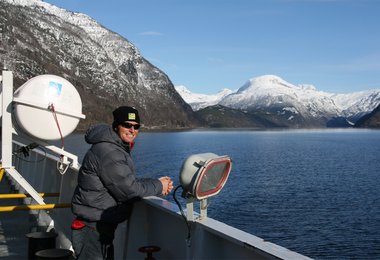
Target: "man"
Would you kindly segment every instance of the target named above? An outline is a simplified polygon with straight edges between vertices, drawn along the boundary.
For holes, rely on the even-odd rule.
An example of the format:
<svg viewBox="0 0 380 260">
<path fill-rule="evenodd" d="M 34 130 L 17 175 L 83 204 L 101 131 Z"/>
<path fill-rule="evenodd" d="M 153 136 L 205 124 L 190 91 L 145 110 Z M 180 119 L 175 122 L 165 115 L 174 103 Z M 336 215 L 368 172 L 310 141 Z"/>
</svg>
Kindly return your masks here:
<svg viewBox="0 0 380 260">
<path fill-rule="evenodd" d="M 77 217 L 72 224 L 72 243 L 77 259 L 114 259 L 113 245 L 114 233 L 117 225 L 127 219 L 131 211 L 133 202 L 144 196 L 159 195 L 167 195 L 173 188 L 173 181 L 167 176 L 158 179 L 144 178 L 136 178 L 134 164 L 130 155 L 131 150 L 140 128 L 140 118 L 137 110 L 127 106 L 122 106 L 113 111 L 114 120 L 112 126 L 103 124 L 92 127 L 88 130 L 85 136 L 86 142 L 92 145 L 86 154 L 79 172 L 77 185 L 72 200 L 72 211 Z"/>
</svg>

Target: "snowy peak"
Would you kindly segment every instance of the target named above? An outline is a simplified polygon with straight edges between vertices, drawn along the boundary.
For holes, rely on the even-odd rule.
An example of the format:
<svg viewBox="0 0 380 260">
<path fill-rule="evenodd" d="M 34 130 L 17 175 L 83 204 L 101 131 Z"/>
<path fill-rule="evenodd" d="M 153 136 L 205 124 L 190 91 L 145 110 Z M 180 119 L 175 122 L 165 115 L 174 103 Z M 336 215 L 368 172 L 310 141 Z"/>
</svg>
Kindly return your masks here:
<svg viewBox="0 0 380 260">
<path fill-rule="evenodd" d="M 252 78 L 245 83 L 237 92 L 237 94 L 246 94 L 259 91 L 268 91 L 266 90 L 271 89 L 274 91 L 279 91 L 281 92 L 283 88 L 293 89 L 297 88 L 297 87 L 289 83 L 277 76 L 273 75 L 265 75 L 254 78 Z"/>
<path fill-rule="evenodd" d="M 175 87 L 176 90 L 181 96 L 185 101 L 187 103 L 191 106 L 194 111 L 196 111 L 206 107 L 215 105 L 219 103 L 222 99 L 233 92 L 232 90 L 227 89 L 223 89 L 216 94 L 212 95 L 193 93 L 184 86 L 180 85 Z"/>
<path fill-rule="evenodd" d="M 288 94 L 298 92 L 317 91 L 313 85 L 306 84 L 296 85 L 290 83 L 277 76 L 273 75 L 266 75 L 252 78 L 245 83 L 241 88 L 239 88 L 236 94 L 247 94 L 249 95 L 262 93 L 281 94 Z"/>
<path fill-rule="evenodd" d="M 267 75 L 251 79 L 246 83 L 234 94 L 230 95 L 221 101 L 222 105 L 240 109 L 260 109 L 272 107 L 277 107 L 279 112 L 282 110 L 291 108 L 295 112 L 301 114 L 305 117 L 315 117 L 352 116 L 358 113 L 366 113 L 370 112 L 378 105 L 380 101 L 378 97 L 380 90 L 362 92 L 347 94 L 334 94 L 318 91 L 313 85 L 294 85 L 274 75 Z"/>
<path fill-rule="evenodd" d="M 45 9 L 46 12 L 57 17 L 70 24 L 82 29 L 93 42 L 100 45 L 107 55 L 114 61 L 117 66 L 121 66 L 126 59 L 134 58 L 130 54 L 140 56 L 138 49 L 124 38 L 118 34 L 113 32 L 102 26 L 88 15 L 81 13 L 71 12 L 48 3 L 38 0 L 5 0 L 5 1 L 15 5 L 32 7 Z M 44 21 L 40 20 L 40 25 L 45 26 Z M 59 39 L 60 37 L 59 33 L 55 36 Z M 55 21 L 56 24 L 59 25 L 59 21 Z"/>
<path fill-rule="evenodd" d="M 343 110 L 348 110 L 353 106 L 361 104 L 366 104 L 364 105 L 368 108 L 365 110 L 373 110 L 375 106 L 375 103 L 379 102 L 380 98 L 380 91 L 378 90 L 370 90 L 366 91 L 363 91 L 344 94 L 332 94 L 331 97 L 337 105 L 339 107 Z"/>
<path fill-rule="evenodd" d="M 286 120 L 292 121 L 297 117 L 307 121 L 317 120 L 322 124 L 335 117 L 344 117 L 355 122 L 361 116 L 370 112 L 380 104 L 380 90 L 373 90 L 344 94 L 337 94 L 318 91 L 313 85 L 305 84 L 295 85 L 290 83 L 275 75 L 265 75 L 249 79 L 244 85 L 235 92 L 229 91 L 227 95 L 219 95 L 217 99 L 215 95 L 192 94 L 188 89 L 185 93 L 177 89 L 182 97 L 196 110 L 206 107 L 206 104 L 210 105 L 217 104 L 227 107 L 247 111 L 266 111 L 278 115 L 286 116 Z"/>
<path fill-rule="evenodd" d="M 285 111 L 292 111 L 296 114 L 301 114 L 306 117 L 316 117 L 320 114 L 330 116 L 339 112 L 334 103 L 328 96 L 326 93 L 314 90 L 316 89 L 309 85 L 305 85 L 297 86 L 286 81 L 277 76 L 271 75 L 267 75 L 251 79 L 247 82 L 235 93 L 228 96 L 222 100 L 220 104 L 229 107 L 237 109 L 249 109 L 247 110 L 257 109 L 262 110 L 275 108 L 279 113 L 283 113 Z"/>
</svg>

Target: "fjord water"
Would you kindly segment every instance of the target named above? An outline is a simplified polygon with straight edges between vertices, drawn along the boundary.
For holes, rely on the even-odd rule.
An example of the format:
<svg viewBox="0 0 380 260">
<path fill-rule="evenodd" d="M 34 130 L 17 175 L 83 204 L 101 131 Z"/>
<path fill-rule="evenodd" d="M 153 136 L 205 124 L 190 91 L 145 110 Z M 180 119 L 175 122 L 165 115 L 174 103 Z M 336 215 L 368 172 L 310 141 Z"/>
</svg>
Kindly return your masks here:
<svg viewBox="0 0 380 260">
<path fill-rule="evenodd" d="M 163 175 L 171 176 L 175 182 L 175 186 L 179 185 L 178 176 L 183 160 L 192 154 L 207 152 L 231 156 L 233 163 L 232 171 L 225 187 L 216 197 L 210 199 L 208 216 L 300 253 L 316 259 L 380 259 L 380 131 L 372 130 L 361 130 L 343 129 L 339 130 L 256 131 L 200 131 L 153 133 L 141 133 L 137 140 L 133 153 L 139 176 L 156 177 Z M 81 159 L 88 147 L 83 140 L 83 136 L 75 135 L 66 140 L 67 150 L 78 152 Z"/>
</svg>

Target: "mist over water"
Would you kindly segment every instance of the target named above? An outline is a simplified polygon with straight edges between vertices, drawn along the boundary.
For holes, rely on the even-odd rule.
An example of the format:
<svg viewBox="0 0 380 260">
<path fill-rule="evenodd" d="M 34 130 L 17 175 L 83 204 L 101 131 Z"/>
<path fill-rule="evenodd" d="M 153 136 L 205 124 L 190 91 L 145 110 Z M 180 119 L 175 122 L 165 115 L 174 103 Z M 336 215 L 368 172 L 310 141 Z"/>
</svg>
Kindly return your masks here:
<svg viewBox="0 0 380 260">
<path fill-rule="evenodd" d="M 167 175 L 174 179 L 175 186 L 179 185 L 178 176 L 183 161 L 192 154 L 210 152 L 220 155 L 229 155 L 233 161 L 232 172 L 223 190 L 215 197 L 209 199 L 208 216 L 300 253 L 316 259 L 380 259 L 380 131 L 372 130 L 355 130 L 346 129 L 340 130 L 257 131 L 200 131 L 157 133 L 141 133 L 132 152 L 136 165 L 138 176 L 155 177 Z M 78 153 L 80 162 L 88 147 L 81 135 L 74 135 L 66 139 L 66 149 Z M 170 195 L 169 200 L 174 201 Z"/>
</svg>

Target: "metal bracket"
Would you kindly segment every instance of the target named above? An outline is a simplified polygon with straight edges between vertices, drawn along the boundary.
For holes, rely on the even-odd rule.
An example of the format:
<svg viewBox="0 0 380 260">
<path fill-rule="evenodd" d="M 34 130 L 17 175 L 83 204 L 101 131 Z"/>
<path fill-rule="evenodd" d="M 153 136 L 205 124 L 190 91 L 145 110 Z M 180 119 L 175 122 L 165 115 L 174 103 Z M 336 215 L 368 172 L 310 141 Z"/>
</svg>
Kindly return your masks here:
<svg viewBox="0 0 380 260">
<path fill-rule="evenodd" d="M 194 199 L 192 198 L 188 198 L 186 202 L 186 204 L 187 212 L 186 210 L 187 221 L 192 221 L 193 223 L 194 219 Z"/>
<path fill-rule="evenodd" d="M 13 92 L 13 73 L 10 71 L 2 71 L 2 107 L 1 105 L 2 112 L 2 135 L 1 146 L 2 166 L 8 174 L 28 192 L 34 200 L 40 204 L 45 204 L 43 199 L 38 193 L 22 176 L 13 166 L 12 161 L 12 137 L 14 130 L 12 124 L 12 116 L 11 116 Z"/>
<path fill-rule="evenodd" d="M 195 198 L 191 197 L 189 198 L 187 198 L 186 205 L 187 211 L 186 218 L 187 216 L 187 221 L 191 221 L 193 222 L 195 221 L 194 212 L 194 202 L 197 201 Z M 207 209 L 208 205 L 207 203 L 207 199 L 203 199 L 198 202 L 200 203 L 200 214 L 198 219 L 201 220 L 203 220 L 207 218 Z"/>
<path fill-rule="evenodd" d="M 15 169 L 12 167 L 10 168 L 6 168 L 5 171 L 19 184 L 25 189 L 26 193 L 28 193 L 35 201 L 41 205 L 44 205 L 45 203 L 43 199 L 37 191 L 30 185 L 28 181 L 24 179 L 20 173 Z"/>
</svg>

